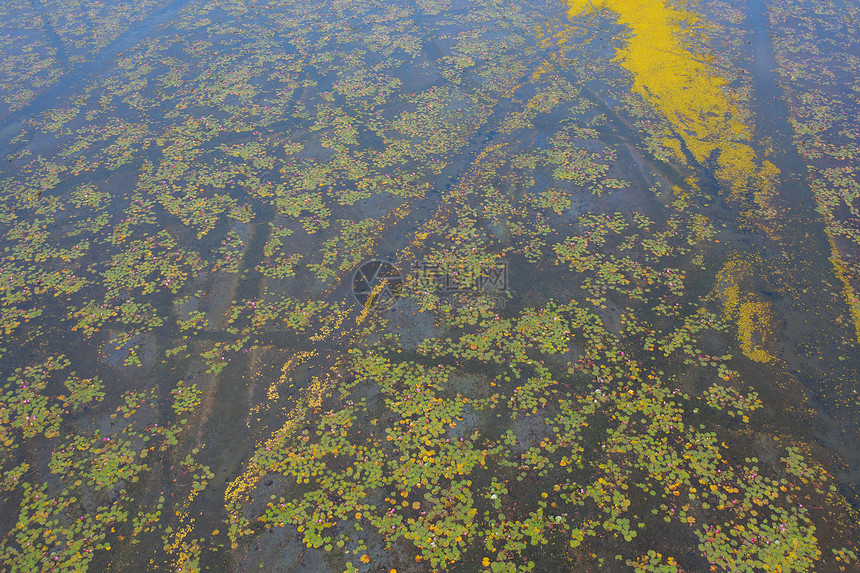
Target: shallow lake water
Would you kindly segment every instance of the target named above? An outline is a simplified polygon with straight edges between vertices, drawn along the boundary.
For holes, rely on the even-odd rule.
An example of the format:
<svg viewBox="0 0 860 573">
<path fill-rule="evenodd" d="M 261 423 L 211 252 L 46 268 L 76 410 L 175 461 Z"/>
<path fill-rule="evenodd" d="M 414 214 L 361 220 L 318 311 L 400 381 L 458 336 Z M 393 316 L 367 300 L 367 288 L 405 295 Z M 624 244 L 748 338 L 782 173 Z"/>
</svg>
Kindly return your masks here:
<svg viewBox="0 0 860 573">
<path fill-rule="evenodd" d="M 858 8 L 855 2 L 630 0 L 342 2 L 181 0 L 104 1 L 10 0 L 0 5 L 0 376 L 0 571 L 249 571 L 320 572 L 855 571 L 860 569 L 860 241 Z"/>
</svg>

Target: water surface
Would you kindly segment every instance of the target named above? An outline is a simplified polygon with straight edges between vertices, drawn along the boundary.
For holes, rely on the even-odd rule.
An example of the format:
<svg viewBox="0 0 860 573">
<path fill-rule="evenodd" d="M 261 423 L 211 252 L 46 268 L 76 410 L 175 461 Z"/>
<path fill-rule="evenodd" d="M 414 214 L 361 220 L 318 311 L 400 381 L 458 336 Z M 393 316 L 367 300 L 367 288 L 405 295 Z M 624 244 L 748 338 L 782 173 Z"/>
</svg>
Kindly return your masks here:
<svg viewBox="0 0 860 573">
<path fill-rule="evenodd" d="M 858 567 L 860 303 L 857 155 L 856 6 L 795 0 L 698 3 L 634 0 L 547 2 L 299 2 L 147 1 L 134 3 L 15 0 L 2 5 L 0 257 L 0 367 L 6 380 L 0 403 L 0 561 L 8 571 L 566 571 L 849 571 Z"/>
</svg>

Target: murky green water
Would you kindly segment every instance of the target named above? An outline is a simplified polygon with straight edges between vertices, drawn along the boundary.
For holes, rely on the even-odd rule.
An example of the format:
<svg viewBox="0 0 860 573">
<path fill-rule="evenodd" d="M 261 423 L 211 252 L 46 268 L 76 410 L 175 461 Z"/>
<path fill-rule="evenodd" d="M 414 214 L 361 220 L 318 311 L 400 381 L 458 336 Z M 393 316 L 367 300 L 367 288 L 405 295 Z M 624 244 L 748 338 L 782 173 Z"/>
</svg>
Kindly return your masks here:
<svg viewBox="0 0 860 573">
<path fill-rule="evenodd" d="M 858 565 L 860 255 L 857 6 L 794 0 L 695 3 L 636 0 L 545 2 L 147 2 L 10 1 L 0 5 L 2 192 L 0 196 L 0 371 L 0 570 L 7 571 L 627 571 L 854 571 Z"/>
</svg>

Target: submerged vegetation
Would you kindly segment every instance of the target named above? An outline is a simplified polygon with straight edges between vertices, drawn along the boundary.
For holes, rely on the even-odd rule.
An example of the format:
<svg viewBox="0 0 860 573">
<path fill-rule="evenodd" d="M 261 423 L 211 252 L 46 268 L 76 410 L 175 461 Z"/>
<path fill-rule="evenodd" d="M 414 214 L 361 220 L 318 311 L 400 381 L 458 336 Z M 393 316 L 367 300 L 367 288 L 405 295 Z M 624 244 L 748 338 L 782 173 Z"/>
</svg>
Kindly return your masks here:
<svg viewBox="0 0 860 573">
<path fill-rule="evenodd" d="M 856 70 L 851 23 L 837 5 L 788 0 L 757 6 L 630 0 L 552 3 L 428 0 L 415 3 L 183 0 L 127 4 L 46 1 L 4 3 L 0 76 L 3 159 L 0 186 L 0 371 L 0 571 L 287 569 L 299 555 L 312 571 L 710 571 L 850 571 L 858 568 L 857 477 L 848 471 L 857 442 L 860 312 L 856 220 Z M 351 292 L 357 267 L 371 258 L 393 262 L 405 280 L 393 310 L 362 309 Z M 760 100 L 783 89 L 786 114 Z"/>
</svg>

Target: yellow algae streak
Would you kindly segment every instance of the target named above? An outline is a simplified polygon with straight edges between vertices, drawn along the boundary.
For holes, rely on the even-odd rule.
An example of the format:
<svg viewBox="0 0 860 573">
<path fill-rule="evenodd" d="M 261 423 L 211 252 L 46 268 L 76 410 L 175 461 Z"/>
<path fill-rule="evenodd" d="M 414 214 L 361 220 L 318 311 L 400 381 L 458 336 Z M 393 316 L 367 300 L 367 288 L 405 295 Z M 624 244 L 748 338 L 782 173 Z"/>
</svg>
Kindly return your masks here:
<svg viewBox="0 0 860 573">
<path fill-rule="evenodd" d="M 750 146 L 751 130 L 742 119 L 742 114 L 726 90 L 726 80 L 714 74 L 707 57 L 688 48 L 685 39 L 699 22 L 697 15 L 669 7 L 663 0 L 568 0 L 570 18 L 604 9 L 617 14 L 619 23 L 629 28 L 631 34 L 625 46 L 618 50 L 615 60 L 633 75 L 633 90 L 650 103 L 667 119 L 671 133 L 666 134 L 664 144 L 684 159 L 682 144 L 700 164 L 716 156 L 716 176 L 730 184 L 733 192 L 740 193 L 750 188 L 750 178 L 755 178 L 754 192 L 757 203 L 763 199 L 759 189 L 763 178 L 760 170 L 772 177 L 776 168 L 767 161 L 759 167 L 755 152 Z"/>
<path fill-rule="evenodd" d="M 330 380 L 313 377 L 309 385 L 301 394 L 296 408 L 291 411 L 282 425 L 262 446 L 267 449 L 278 449 L 283 447 L 286 439 L 298 429 L 304 421 L 308 410 L 315 410 L 321 407 L 324 393 L 331 385 Z M 238 545 L 238 538 L 251 532 L 242 530 L 241 507 L 242 498 L 255 487 L 258 481 L 267 472 L 252 459 L 242 474 L 227 484 L 225 495 L 225 506 L 231 521 L 231 526 L 228 534 L 231 540 L 231 546 L 234 550 Z M 316 354 L 315 350 L 311 353 L 305 353 L 297 360 L 289 359 L 282 370 L 282 376 L 287 374 L 287 372 Z"/>
<path fill-rule="evenodd" d="M 855 330 L 857 341 L 860 342 L 860 299 L 852 286 L 844 263 L 830 231 L 826 231 L 831 251 L 831 255 L 830 260 L 834 268 L 837 278 L 842 282 L 843 286 L 842 294 L 851 315 Z"/>
<path fill-rule="evenodd" d="M 771 309 L 771 303 L 763 301 L 754 301 L 752 302 L 745 302 L 740 305 L 737 318 L 738 336 L 743 353 L 752 360 L 758 362 L 769 362 L 775 358 L 764 347 L 767 339 L 772 338 L 773 315 Z"/>
<path fill-rule="evenodd" d="M 605 9 L 617 14 L 618 22 L 630 29 L 630 37 L 623 48 L 619 49 L 614 60 L 633 75 L 633 90 L 647 101 L 666 118 L 669 126 L 663 143 L 684 160 L 683 147 L 700 163 L 715 157 L 717 177 L 730 185 L 732 199 L 743 199 L 745 195 L 751 199 L 756 208 L 742 211 L 741 218 L 746 226 L 758 229 L 776 240 L 781 217 L 775 205 L 780 172 L 774 164 L 764 158 L 760 163 L 750 145 L 751 131 L 735 101 L 726 90 L 726 81 L 713 73 L 707 57 L 692 51 L 687 44 L 692 30 L 701 23 L 695 14 L 668 6 L 664 0 L 568 0 L 570 19 Z M 860 299 L 851 284 L 832 236 L 828 230 L 834 272 L 843 285 L 843 295 L 853 322 L 858 342 L 860 342 Z M 744 353 L 763 359 L 768 354 L 747 348 Z M 753 301 L 757 310 L 764 310 L 758 305 L 766 304 Z M 733 313 L 742 311 L 740 305 Z"/>
<path fill-rule="evenodd" d="M 744 261 L 731 260 L 726 263 L 718 274 L 716 288 L 723 301 L 723 316 L 725 320 L 734 322 L 737 327 L 737 339 L 743 353 L 747 358 L 757 362 L 770 362 L 776 358 L 767 350 L 774 343 L 774 318 L 771 303 L 764 300 L 758 295 L 743 288 L 742 283 L 753 271 L 752 267 Z"/>
<path fill-rule="evenodd" d="M 281 374 L 278 380 L 273 382 L 267 389 L 267 399 L 271 401 L 278 401 L 280 398 L 278 388 L 291 380 L 291 376 L 292 372 L 298 365 L 306 362 L 317 354 L 317 351 L 300 351 L 286 361 L 281 370 Z"/>
</svg>

